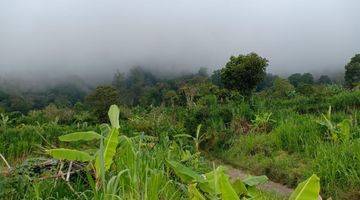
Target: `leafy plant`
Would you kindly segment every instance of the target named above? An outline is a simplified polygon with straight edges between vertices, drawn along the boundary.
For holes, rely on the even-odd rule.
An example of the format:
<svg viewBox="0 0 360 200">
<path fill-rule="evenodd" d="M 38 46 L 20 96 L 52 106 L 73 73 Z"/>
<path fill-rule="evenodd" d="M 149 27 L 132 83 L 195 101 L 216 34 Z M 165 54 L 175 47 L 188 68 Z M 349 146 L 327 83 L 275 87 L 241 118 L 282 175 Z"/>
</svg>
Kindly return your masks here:
<svg viewBox="0 0 360 200">
<path fill-rule="evenodd" d="M 223 200 L 235 200 L 252 196 L 251 192 L 248 189 L 257 185 L 264 183 L 268 180 L 266 176 L 261 176 L 249 177 L 241 182 L 240 178 L 233 182 L 231 182 L 229 177 L 226 173 L 226 168 L 222 166 L 216 167 L 213 171 L 201 175 L 189 168 L 175 161 L 168 161 L 167 162 L 169 166 L 180 179 L 186 184 L 188 184 L 189 197 L 194 200 L 209 199 L 217 199 L 219 198 Z"/>
<path fill-rule="evenodd" d="M 295 190 L 291 195 L 289 199 L 290 200 L 314 200 L 318 199 L 320 190 L 320 180 L 314 173 L 312 176 L 303 182 L 299 184 Z"/>
<path fill-rule="evenodd" d="M 0 116 L 0 126 L 4 128 L 8 127 L 7 126 L 11 121 L 8 115 L 6 115 L 3 113 L 1 113 Z"/>
<path fill-rule="evenodd" d="M 119 109 L 116 105 L 112 105 L 110 108 L 108 113 L 111 124 L 111 127 L 106 127 L 102 135 L 99 134 L 93 131 L 71 133 L 66 135 L 60 136 L 58 140 L 68 142 L 81 141 L 85 141 L 96 140 L 100 139 L 100 146 L 97 150 L 95 154 L 91 155 L 86 151 L 77 150 L 61 148 L 48 150 L 47 153 L 53 157 L 60 160 L 64 160 L 86 162 L 93 162 L 92 164 L 95 168 L 95 173 L 98 180 L 101 175 L 104 180 L 103 174 L 110 168 L 113 161 L 113 158 L 115 154 L 118 143 L 119 127 Z M 107 133 L 107 135 L 104 139 L 104 133 Z"/>
<path fill-rule="evenodd" d="M 331 114 L 331 106 L 330 106 L 326 115 L 322 114 L 323 119 L 319 121 L 318 122 L 318 123 L 327 128 L 328 137 L 332 139 L 331 140 L 335 142 L 342 141 L 344 142 L 349 141 L 350 136 L 350 132 L 351 124 L 350 120 L 346 119 L 345 118 L 342 122 L 338 123 L 337 124 L 332 121 Z"/>
<path fill-rule="evenodd" d="M 264 113 L 256 114 L 255 117 L 256 118 L 250 121 L 253 123 L 253 127 L 255 131 L 262 132 L 266 132 L 270 131 L 272 123 L 276 122 L 274 121 L 276 120 L 271 119 L 272 113 L 268 113 L 266 112 Z"/>
</svg>

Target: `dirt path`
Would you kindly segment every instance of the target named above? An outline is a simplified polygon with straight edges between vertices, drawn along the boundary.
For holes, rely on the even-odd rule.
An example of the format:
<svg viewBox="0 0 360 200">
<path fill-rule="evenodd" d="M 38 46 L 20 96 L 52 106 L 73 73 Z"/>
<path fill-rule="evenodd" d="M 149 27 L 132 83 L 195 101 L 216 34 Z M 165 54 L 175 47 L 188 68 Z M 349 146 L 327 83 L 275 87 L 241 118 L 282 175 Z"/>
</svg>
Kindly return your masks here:
<svg viewBox="0 0 360 200">
<path fill-rule="evenodd" d="M 273 182 L 269 179 L 267 183 L 256 186 L 256 187 L 262 191 L 274 193 L 284 197 L 289 197 L 294 190 L 283 185 L 278 183 Z M 247 173 L 228 164 L 226 164 L 222 161 L 216 158 L 212 157 L 207 154 L 206 158 L 207 157 L 211 159 L 209 160 L 212 162 L 217 166 L 221 165 L 227 167 L 229 175 L 231 179 L 231 180 L 235 180 L 239 178 L 243 179 L 247 177 L 252 174 Z M 320 197 L 319 195 L 318 200 L 322 200 L 321 195 Z"/>
</svg>

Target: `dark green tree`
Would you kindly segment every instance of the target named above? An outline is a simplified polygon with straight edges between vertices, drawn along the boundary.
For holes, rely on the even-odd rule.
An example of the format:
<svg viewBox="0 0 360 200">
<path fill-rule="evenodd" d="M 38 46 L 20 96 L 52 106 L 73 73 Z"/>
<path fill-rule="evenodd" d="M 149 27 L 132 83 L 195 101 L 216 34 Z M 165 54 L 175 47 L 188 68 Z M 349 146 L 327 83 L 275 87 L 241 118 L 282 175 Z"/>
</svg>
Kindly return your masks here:
<svg viewBox="0 0 360 200">
<path fill-rule="evenodd" d="M 10 95 L 10 110 L 13 111 L 17 111 L 23 113 L 27 113 L 31 108 L 31 102 L 30 102 L 23 97 L 21 96 L 16 95 L 12 95 L 11 97 Z"/>
<path fill-rule="evenodd" d="M 285 98 L 289 97 L 290 93 L 294 91 L 294 87 L 290 82 L 289 80 L 278 77 L 276 78 L 275 78 L 274 82 L 270 95 L 274 97 L 281 98 Z"/>
<path fill-rule="evenodd" d="M 291 75 L 288 77 L 289 82 L 295 87 L 297 87 L 301 84 L 302 80 L 302 75 L 300 73 L 296 73 Z"/>
<path fill-rule="evenodd" d="M 109 107 L 114 104 L 118 104 L 119 96 L 118 92 L 114 87 L 104 85 L 106 86 L 99 86 L 85 98 L 87 104 L 91 107 L 94 112 L 94 113 L 101 122 L 106 122 L 108 118 L 107 113 Z"/>
<path fill-rule="evenodd" d="M 304 84 L 310 84 L 310 85 L 314 84 L 314 78 L 312 74 L 310 73 L 304 73 L 301 78 L 301 83 Z"/>
<path fill-rule="evenodd" d="M 332 81 L 329 76 L 325 75 L 321 75 L 317 82 L 318 84 L 323 85 L 327 85 L 332 84 Z"/>
<path fill-rule="evenodd" d="M 263 81 L 261 81 L 258 85 L 257 84 L 256 91 L 260 91 L 273 87 L 275 80 L 279 77 L 276 75 L 270 74 L 266 74 L 266 75 Z"/>
<path fill-rule="evenodd" d="M 157 78 L 149 71 L 141 67 L 135 67 L 131 69 L 130 70 L 129 75 L 126 79 L 126 82 L 128 94 L 128 104 L 133 105 L 138 105 L 142 96 L 149 89 L 148 87 L 154 86 L 157 82 Z"/>
<path fill-rule="evenodd" d="M 310 84 L 310 85 L 314 84 L 314 79 L 312 74 L 310 73 L 305 73 L 301 75 L 300 73 L 295 73 L 288 77 L 289 82 L 295 87 L 298 87 L 304 84 Z"/>
<path fill-rule="evenodd" d="M 127 87 L 125 74 L 120 72 L 121 71 L 117 71 L 114 76 L 112 82 L 112 86 L 117 89 L 117 90 L 119 94 L 119 102 L 122 104 L 126 104 L 128 101 L 128 95 L 126 94 L 130 93 L 127 91 Z"/>
<path fill-rule="evenodd" d="M 127 90 L 126 89 L 126 81 L 124 73 L 122 73 L 119 71 L 117 71 L 114 76 L 113 79 L 112 84 L 119 92 Z"/>
<path fill-rule="evenodd" d="M 218 70 L 213 71 L 213 73 L 210 78 L 212 83 L 215 85 L 220 86 L 218 87 L 222 87 L 224 86 L 221 80 L 221 71 L 220 69 Z"/>
<path fill-rule="evenodd" d="M 230 60 L 221 71 L 221 79 L 225 87 L 232 90 L 238 90 L 241 94 L 246 96 L 250 96 L 252 92 L 255 88 L 264 78 L 266 74 L 266 68 L 268 64 L 268 60 L 259 56 L 255 53 L 251 53 L 246 55 L 240 55 L 237 57 L 231 55 Z"/>
<path fill-rule="evenodd" d="M 360 83 L 360 54 L 356 54 L 351 60 L 345 67 L 345 83 L 348 88 L 352 88 L 356 86 L 356 85 Z"/>
</svg>

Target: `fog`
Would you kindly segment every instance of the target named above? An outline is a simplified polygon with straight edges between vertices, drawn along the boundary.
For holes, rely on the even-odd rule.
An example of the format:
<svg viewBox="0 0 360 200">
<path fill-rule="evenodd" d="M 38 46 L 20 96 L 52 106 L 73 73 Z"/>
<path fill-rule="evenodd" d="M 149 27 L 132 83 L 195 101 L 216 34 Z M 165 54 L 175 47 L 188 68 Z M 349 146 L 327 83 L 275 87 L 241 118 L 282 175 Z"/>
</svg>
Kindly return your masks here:
<svg viewBox="0 0 360 200">
<path fill-rule="evenodd" d="M 16 75 L 26 77 L 39 75 L 48 78 L 71 74 L 87 78 L 105 77 L 119 69 L 125 71 L 132 66 L 138 65 L 156 69 L 163 73 L 176 73 L 196 70 L 200 67 L 207 67 L 211 70 L 221 68 L 231 55 L 235 55 L 256 52 L 270 61 L 268 72 L 286 74 L 293 72 L 312 72 L 342 70 L 346 62 L 356 53 L 360 53 L 360 0 L 354 0 L 223 0 L 77 0 L 0 0 L 0 76 Z"/>
</svg>

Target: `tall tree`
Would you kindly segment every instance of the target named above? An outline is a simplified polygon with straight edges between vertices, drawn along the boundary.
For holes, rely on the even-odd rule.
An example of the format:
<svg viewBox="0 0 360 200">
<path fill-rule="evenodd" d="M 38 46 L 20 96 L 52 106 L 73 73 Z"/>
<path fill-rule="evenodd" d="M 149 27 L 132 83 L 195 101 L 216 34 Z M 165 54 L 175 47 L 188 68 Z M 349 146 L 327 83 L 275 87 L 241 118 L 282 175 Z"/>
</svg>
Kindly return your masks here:
<svg viewBox="0 0 360 200">
<path fill-rule="evenodd" d="M 100 121 L 105 122 L 106 122 L 108 118 L 107 115 L 107 111 L 110 106 L 114 104 L 118 104 L 119 96 L 118 92 L 114 87 L 104 85 L 106 86 L 99 86 L 91 93 L 87 96 L 85 100 L 86 100 L 87 104 L 89 104 L 94 112 L 97 116 Z"/>
<path fill-rule="evenodd" d="M 215 85 L 220 86 L 218 87 L 223 87 L 223 84 L 221 80 L 221 71 L 220 69 L 218 70 L 213 71 L 213 74 L 211 76 L 211 82 Z"/>
<path fill-rule="evenodd" d="M 302 75 L 301 82 L 303 84 L 310 84 L 310 85 L 314 84 L 314 78 L 312 74 L 310 73 L 305 73 Z"/>
<path fill-rule="evenodd" d="M 269 73 L 265 76 L 264 80 L 259 83 L 256 88 L 256 91 L 260 91 L 273 87 L 275 81 L 278 77 L 279 76 L 275 75 Z"/>
<path fill-rule="evenodd" d="M 356 86 L 356 85 L 360 83 L 360 54 L 356 54 L 351 60 L 345 67 L 345 83 L 347 87 L 352 88 Z"/>
<path fill-rule="evenodd" d="M 302 75 L 300 73 L 296 73 L 291 75 L 288 77 L 289 82 L 295 87 L 298 87 L 301 83 L 302 79 Z"/>
<path fill-rule="evenodd" d="M 119 103 L 124 104 L 126 104 L 128 101 L 128 95 L 126 94 L 130 93 L 127 91 L 126 79 L 125 74 L 120 72 L 121 71 L 117 71 L 114 76 L 112 82 L 112 86 L 118 91 L 119 95 Z"/>
<path fill-rule="evenodd" d="M 294 91 L 294 87 L 289 81 L 289 80 L 278 77 L 276 78 L 275 78 L 271 93 L 272 96 L 280 98 L 284 98 L 289 97 L 289 94 Z"/>
<path fill-rule="evenodd" d="M 130 70 L 129 75 L 126 80 L 128 92 L 129 94 L 129 104 L 132 105 L 137 105 L 140 103 L 140 99 L 141 97 L 148 88 L 149 87 L 155 85 L 157 81 L 156 77 L 149 71 L 144 69 L 141 67 L 135 67 L 131 69 Z"/>
<path fill-rule="evenodd" d="M 318 84 L 325 85 L 332 84 L 332 81 L 329 76 L 325 75 L 321 75 L 317 82 Z"/>
<path fill-rule="evenodd" d="M 126 81 L 124 73 L 122 73 L 119 71 L 117 71 L 114 76 L 112 81 L 112 85 L 118 90 L 120 91 L 124 91 L 126 88 Z"/>
<path fill-rule="evenodd" d="M 298 87 L 305 84 L 310 84 L 310 85 L 314 84 L 314 79 L 312 74 L 310 73 L 299 74 L 301 73 L 295 73 L 288 77 L 289 82 L 293 85 L 293 86 Z"/>
<path fill-rule="evenodd" d="M 268 60 L 259 56 L 255 53 L 251 53 L 246 55 L 232 56 L 231 55 L 230 60 L 221 71 L 221 78 L 226 88 L 234 90 L 238 90 L 241 94 L 246 96 L 250 96 L 252 92 L 255 88 L 257 84 L 258 84 L 264 79 L 266 72 L 266 68 L 268 65 Z"/>
</svg>

